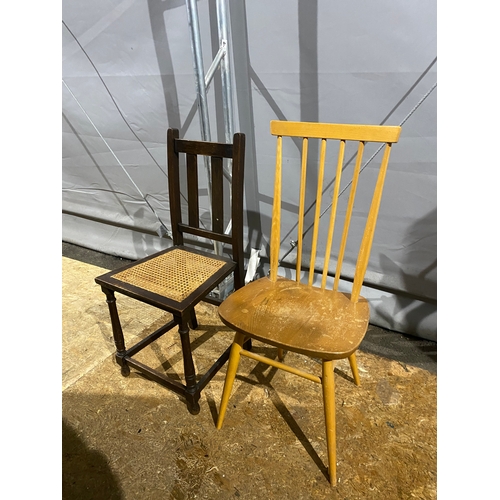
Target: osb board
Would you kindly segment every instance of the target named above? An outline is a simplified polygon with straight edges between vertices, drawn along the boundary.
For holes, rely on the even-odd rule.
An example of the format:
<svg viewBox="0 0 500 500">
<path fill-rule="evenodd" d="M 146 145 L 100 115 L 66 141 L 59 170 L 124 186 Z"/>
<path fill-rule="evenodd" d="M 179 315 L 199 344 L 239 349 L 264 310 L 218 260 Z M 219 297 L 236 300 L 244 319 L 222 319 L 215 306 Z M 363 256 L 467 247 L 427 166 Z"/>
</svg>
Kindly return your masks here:
<svg viewBox="0 0 500 500">
<path fill-rule="evenodd" d="M 94 278 L 108 271 L 107 270 L 71 259 L 62 257 L 62 325 L 63 329 L 62 342 L 62 386 L 63 390 L 100 363 L 115 351 L 105 296 L 98 285 L 94 282 Z M 134 332 L 141 332 L 146 331 L 153 321 L 166 316 L 163 312 L 139 303 L 125 296 L 120 296 L 118 306 L 126 341 L 131 342 L 135 336 Z"/>
<path fill-rule="evenodd" d="M 217 432 L 215 425 L 225 372 L 225 366 L 202 393 L 200 414 L 192 417 L 178 396 L 134 372 L 123 378 L 111 355 L 114 346 L 109 344 L 110 328 L 106 305 L 99 289 L 86 297 L 86 309 L 81 305 L 80 326 L 91 332 L 91 322 L 100 321 L 102 329 L 87 342 L 87 348 L 101 354 L 101 361 L 82 372 L 80 377 L 63 391 L 63 498 L 74 499 L 212 499 L 216 498 L 273 499 L 436 499 L 436 377 L 425 371 L 362 352 L 357 353 L 362 386 L 353 385 L 347 362 L 339 362 L 336 369 L 338 486 L 332 490 L 326 478 L 326 447 L 320 387 L 316 384 L 246 359 L 242 360 L 223 428 Z M 192 333 L 196 366 L 202 372 L 230 342 L 232 335 L 219 321 L 214 307 L 202 303 L 197 309 L 200 328 Z M 156 367 L 162 367 L 173 377 L 184 377 L 179 345 L 174 330 L 141 353 L 142 359 Z M 144 314 L 139 322 L 129 321 L 126 335 L 141 336 L 159 326 L 160 320 Z M 287 360 L 300 368 L 319 372 L 319 364 L 304 357 L 288 353 Z M 275 351 L 255 342 L 255 352 L 276 355 Z M 102 345 L 107 342 L 107 354 L 102 361 Z M 81 303 L 75 298 L 68 306 Z"/>
</svg>

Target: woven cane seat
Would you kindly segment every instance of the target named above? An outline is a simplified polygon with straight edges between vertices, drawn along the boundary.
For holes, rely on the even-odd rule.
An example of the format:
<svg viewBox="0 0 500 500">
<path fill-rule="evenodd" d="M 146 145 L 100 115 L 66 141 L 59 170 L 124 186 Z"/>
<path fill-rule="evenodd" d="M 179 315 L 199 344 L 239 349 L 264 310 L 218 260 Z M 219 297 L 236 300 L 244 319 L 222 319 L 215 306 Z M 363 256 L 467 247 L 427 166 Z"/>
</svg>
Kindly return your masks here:
<svg viewBox="0 0 500 500">
<path fill-rule="evenodd" d="M 176 301 L 181 302 L 225 265 L 226 262 L 180 249 L 175 249 L 113 275 L 115 279 Z"/>
</svg>

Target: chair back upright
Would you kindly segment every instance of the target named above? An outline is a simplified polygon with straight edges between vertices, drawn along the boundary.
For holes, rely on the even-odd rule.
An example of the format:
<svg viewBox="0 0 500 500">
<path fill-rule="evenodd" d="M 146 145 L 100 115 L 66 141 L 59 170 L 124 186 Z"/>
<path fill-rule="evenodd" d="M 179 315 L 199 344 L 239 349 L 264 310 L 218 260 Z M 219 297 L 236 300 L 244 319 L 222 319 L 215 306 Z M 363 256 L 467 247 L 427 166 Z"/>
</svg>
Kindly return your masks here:
<svg viewBox="0 0 500 500">
<path fill-rule="evenodd" d="M 237 264 L 234 274 L 234 288 L 238 290 L 243 284 L 244 257 L 243 252 L 243 193 L 245 142 L 245 135 L 241 133 L 234 134 L 232 144 L 179 139 L 179 130 L 170 127 L 167 132 L 167 153 L 169 198 L 173 241 L 175 245 L 184 245 L 184 234 L 189 234 L 231 246 L 231 257 Z M 200 191 L 198 169 L 199 157 L 210 157 L 210 179 L 211 227 L 200 227 L 200 210 L 199 195 Z M 185 155 L 185 163 L 187 175 L 187 220 L 183 220 L 181 206 L 180 155 Z M 230 223 L 226 230 L 224 214 L 225 184 L 230 184 Z M 230 159 L 227 163 L 230 182 L 224 182 L 224 159 Z"/>
<path fill-rule="evenodd" d="M 330 209 L 322 273 L 321 288 L 325 289 L 329 270 L 329 263 L 332 251 L 332 243 L 337 219 L 344 219 L 338 221 L 341 225 L 341 230 L 334 274 L 333 290 L 337 291 L 341 274 L 352 217 L 365 146 L 367 142 L 383 143 L 383 153 L 372 195 L 370 207 L 366 216 L 366 221 L 357 256 L 351 293 L 351 301 L 357 302 L 367 268 L 392 144 L 398 141 L 401 129 L 399 126 L 382 126 L 280 121 L 271 121 L 271 134 L 277 137 L 276 166 L 271 235 L 270 266 L 270 279 L 274 282 L 277 278 L 281 240 L 282 187 L 283 183 L 283 138 L 302 138 L 300 178 L 298 193 L 298 213 L 296 251 L 296 280 L 300 281 L 303 267 L 309 269 L 308 286 L 313 285 L 322 212 L 322 198 L 324 191 L 325 170 L 328 162 L 334 168 L 332 197 L 329 204 Z M 305 228 L 307 180 L 315 176 L 317 180 L 315 191 L 315 206 L 310 245 L 310 256 L 309 263 L 303 263 L 304 245 L 303 233 L 310 228 Z M 347 141 L 356 141 L 357 147 L 352 175 L 349 179 L 341 179 L 345 167 L 346 145 Z M 313 176 L 308 170 L 308 159 L 309 143 L 311 139 L 319 140 L 319 165 Z M 338 205 L 339 195 L 342 184 L 346 184 L 349 190 L 347 205 L 343 214 Z M 336 161 L 327 162 L 327 141 L 339 141 Z"/>
</svg>

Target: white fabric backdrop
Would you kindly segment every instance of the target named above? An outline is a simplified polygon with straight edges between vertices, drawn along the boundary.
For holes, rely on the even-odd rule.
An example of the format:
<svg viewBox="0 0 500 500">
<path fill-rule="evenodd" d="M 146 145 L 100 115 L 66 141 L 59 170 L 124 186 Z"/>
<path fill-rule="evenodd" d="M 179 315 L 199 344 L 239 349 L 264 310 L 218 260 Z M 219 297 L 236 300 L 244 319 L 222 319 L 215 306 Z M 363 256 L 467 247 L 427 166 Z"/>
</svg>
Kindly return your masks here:
<svg viewBox="0 0 500 500">
<path fill-rule="evenodd" d="M 393 149 L 376 235 L 364 291 L 371 304 L 373 324 L 433 340 L 437 340 L 436 311 L 436 147 L 436 2 L 428 0 L 401 2 L 387 1 L 333 2 L 329 0 L 231 0 L 230 5 L 232 35 L 229 44 L 235 92 L 235 130 L 247 133 L 245 192 L 247 254 L 254 247 L 266 255 L 270 229 L 275 140 L 268 131 L 272 119 L 400 125 L 404 121 L 400 142 Z M 121 257 L 138 258 L 171 244 L 169 238 L 158 236 L 161 223 L 170 228 L 166 168 L 165 136 L 168 126 L 178 127 L 182 138 L 200 139 L 192 55 L 185 2 L 181 0 L 64 0 L 62 33 L 63 183 L 63 240 Z M 198 2 L 204 59 L 206 71 L 218 47 L 214 0 Z M 216 76 L 209 93 L 212 140 L 224 140 L 220 82 Z M 285 252 L 296 235 L 291 233 L 281 249 Z"/>
</svg>

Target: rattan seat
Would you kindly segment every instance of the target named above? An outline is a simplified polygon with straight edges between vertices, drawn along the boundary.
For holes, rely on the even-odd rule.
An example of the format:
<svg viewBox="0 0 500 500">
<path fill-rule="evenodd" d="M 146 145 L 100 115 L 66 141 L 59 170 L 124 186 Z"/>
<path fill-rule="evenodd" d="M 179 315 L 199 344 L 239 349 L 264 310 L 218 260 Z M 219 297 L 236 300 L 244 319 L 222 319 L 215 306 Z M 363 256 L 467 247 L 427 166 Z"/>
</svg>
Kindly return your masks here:
<svg viewBox="0 0 500 500">
<path fill-rule="evenodd" d="M 114 279 L 143 290 L 180 303 L 186 299 L 224 267 L 227 262 L 176 247 L 171 250 L 132 266 L 114 274 Z"/>
<path fill-rule="evenodd" d="M 245 143 L 243 134 L 235 134 L 231 144 L 184 140 L 179 139 L 178 129 L 169 129 L 167 136 L 167 159 L 169 183 L 169 196 L 173 246 L 97 277 L 95 281 L 100 285 L 107 299 L 116 349 L 115 357 L 124 376 L 129 375 L 131 366 L 152 380 L 185 397 L 189 412 L 196 414 L 200 411 L 199 400 L 201 391 L 229 358 L 229 346 L 202 376 L 197 377 L 192 356 L 189 331 L 198 327 L 194 306 L 203 300 L 219 306 L 222 300 L 217 288 L 227 276 L 233 275 L 234 289 L 241 288 L 243 280 L 243 174 Z M 126 348 L 116 302 L 115 291 L 173 314 L 173 319 L 131 347 Z M 183 357 L 185 385 L 162 371 L 138 361 L 134 356 L 175 326 L 178 326 Z M 199 193 L 205 191 L 199 187 L 198 163 L 205 164 L 197 159 L 204 156 L 209 158 L 210 167 L 212 228 L 200 227 Z M 185 167 L 187 183 L 187 211 L 181 205 L 181 167 Z M 220 252 L 206 250 L 199 243 L 195 248 L 194 243 L 208 240 L 220 242 Z M 231 205 L 229 217 L 231 222 L 231 233 L 226 235 L 223 206 Z M 230 172 L 229 190 L 224 188 L 224 160 Z M 185 234 L 190 235 L 189 246 Z"/>
</svg>

